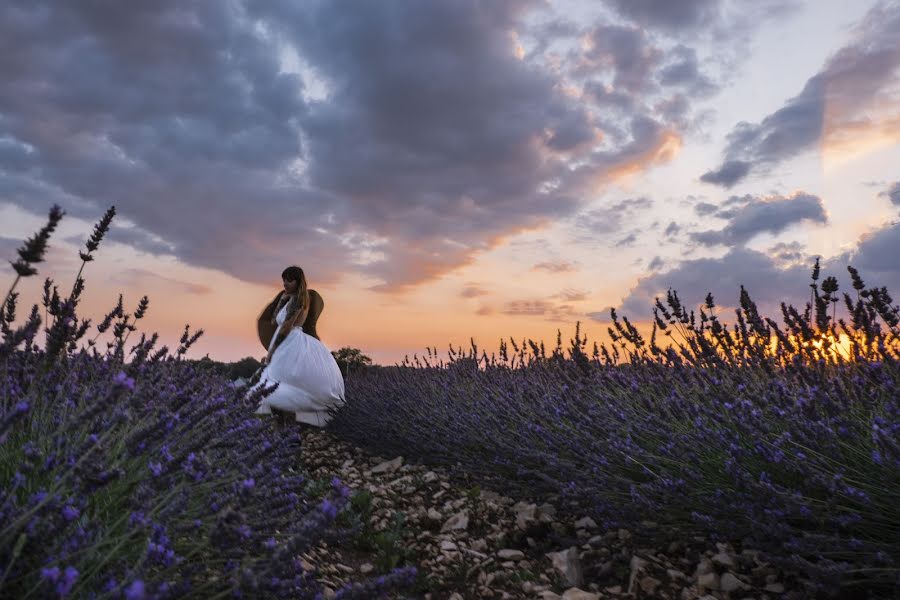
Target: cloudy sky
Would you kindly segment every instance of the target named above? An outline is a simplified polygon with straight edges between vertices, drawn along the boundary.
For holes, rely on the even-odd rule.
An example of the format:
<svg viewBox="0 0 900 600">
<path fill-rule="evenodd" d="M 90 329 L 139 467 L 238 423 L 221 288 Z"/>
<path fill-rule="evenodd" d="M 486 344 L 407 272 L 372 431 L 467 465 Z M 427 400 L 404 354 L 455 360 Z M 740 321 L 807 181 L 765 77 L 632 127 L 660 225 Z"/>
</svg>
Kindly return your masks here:
<svg viewBox="0 0 900 600">
<path fill-rule="evenodd" d="M 11 260 L 20 241 L 40 227 L 54 202 L 68 211 L 40 273 L 22 286 L 25 301 L 35 303 L 44 275 L 69 286 L 79 266 L 77 251 L 108 206 L 118 207 L 114 228 L 87 269 L 86 313 L 99 318 L 122 291 L 131 310 L 144 293 L 152 300 L 145 327 L 174 344 L 186 322 L 206 331 L 194 354 L 224 360 L 265 354 L 255 337 L 255 317 L 279 287 L 282 268 L 297 263 L 326 301 L 318 329 L 328 347 L 357 346 L 383 365 L 449 343 L 493 348 L 501 337 L 555 339 L 557 328 L 568 338 L 579 320 L 591 339 L 603 339 L 610 306 L 646 322 L 654 298 L 671 286 L 692 304 L 711 291 L 723 307 L 734 306 L 741 284 L 769 311 L 781 301 L 804 298 L 814 256 L 844 282 L 848 262 L 860 268 L 865 281 L 900 292 L 900 5 L 899 0 L 611 0 L 249 1 L 124 3 L 112 0 L 7 0 L 0 7 L 0 247 Z"/>
</svg>

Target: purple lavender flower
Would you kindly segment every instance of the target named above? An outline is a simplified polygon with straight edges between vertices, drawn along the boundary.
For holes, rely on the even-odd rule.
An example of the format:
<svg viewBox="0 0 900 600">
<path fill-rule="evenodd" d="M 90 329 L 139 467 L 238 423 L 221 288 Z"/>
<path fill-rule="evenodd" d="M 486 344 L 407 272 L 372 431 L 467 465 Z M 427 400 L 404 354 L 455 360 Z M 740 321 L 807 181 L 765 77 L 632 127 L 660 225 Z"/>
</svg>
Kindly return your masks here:
<svg viewBox="0 0 900 600">
<path fill-rule="evenodd" d="M 113 380 L 116 385 L 126 388 L 129 390 L 134 390 L 135 386 L 135 380 L 127 375 L 124 371 L 120 371 L 114 378 Z"/>
<path fill-rule="evenodd" d="M 124 591 L 125 600 L 144 600 L 146 597 L 146 588 L 144 583 L 141 579 L 137 579 L 127 586 Z"/>
<path fill-rule="evenodd" d="M 73 567 L 67 566 L 64 572 L 61 579 L 57 582 L 56 589 L 57 592 L 60 597 L 65 597 L 70 593 L 76 582 L 79 575 L 78 570 Z"/>
</svg>

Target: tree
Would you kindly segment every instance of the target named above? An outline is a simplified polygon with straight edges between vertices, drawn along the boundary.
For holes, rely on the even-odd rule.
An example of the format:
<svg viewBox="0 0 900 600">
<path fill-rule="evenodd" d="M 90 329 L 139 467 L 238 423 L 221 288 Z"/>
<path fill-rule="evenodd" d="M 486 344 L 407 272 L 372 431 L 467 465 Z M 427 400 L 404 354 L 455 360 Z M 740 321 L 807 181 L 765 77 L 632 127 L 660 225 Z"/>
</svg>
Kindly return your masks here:
<svg viewBox="0 0 900 600">
<path fill-rule="evenodd" d="M 360 349 L 347 347 L 344 347 L 332 352 L 334 357 L 345 377 L 348 375 L 350 370 L 355 370 L 371 366 L 372 362 L 371 358 L 363 354 Z"/>
</svg>

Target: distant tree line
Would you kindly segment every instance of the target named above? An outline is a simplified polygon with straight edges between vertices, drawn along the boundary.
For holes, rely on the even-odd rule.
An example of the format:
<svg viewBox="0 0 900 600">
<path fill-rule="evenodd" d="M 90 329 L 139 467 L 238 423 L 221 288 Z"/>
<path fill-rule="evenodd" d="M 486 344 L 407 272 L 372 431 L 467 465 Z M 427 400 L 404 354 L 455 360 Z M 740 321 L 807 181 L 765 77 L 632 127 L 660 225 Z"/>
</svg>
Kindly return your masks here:
<svg viewBox="0 0 900 600">
<path fill-rule="evenodd" d="M 214 361 L 207 355 L 200 359 L 192 361 L 197 368 L 211 370 L 231 380 L 235 380 L 240 378 L 249 379 L 262 365 L 258 359 L 249 356 L 234 362 L 226 363 Z M 372 359 L 363 353 L 359 348 L 344 347 L 331 352 L 345 378 L 351 373 L 372 366 Z"/>
</svg>

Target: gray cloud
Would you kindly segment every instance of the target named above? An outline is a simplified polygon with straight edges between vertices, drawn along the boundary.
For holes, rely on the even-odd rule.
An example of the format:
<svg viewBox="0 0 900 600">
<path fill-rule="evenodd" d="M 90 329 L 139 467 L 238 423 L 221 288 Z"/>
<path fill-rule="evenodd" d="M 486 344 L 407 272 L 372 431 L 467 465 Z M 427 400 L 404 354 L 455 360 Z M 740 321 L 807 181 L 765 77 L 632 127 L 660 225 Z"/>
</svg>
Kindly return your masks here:
<svg viewBox="0 0 900 600">
<path fill-rule="evenodd" d="M 636 320 L 647 320 L 651 318 L 655 298 L 664 299 L 668 288 L 677 291 L 684 305 L 693 308 L 702 303 L 707 293 L 712 293 L 720 309 L 738 306 L 741 284 L 745 287 L 763 314 L 778 319 L 780 315 L 780 303 L 784 301 L 801 307 L 808 301 L 810 276 L 814 258 L 802 255 L 802 245 L 779 245 L 772 249 L 777 256 L 772 256 L 743 247 L 734 247 L 723 257 L 688 260 L 668 271 L 645 276 L 629 291 L 617 308 L 618 312 Z M 860 238 L 852 251 L 822 261 L 822 278 L 828 275 L 836 276 L 843 291 L 852 290 L 846 266 L 851 265 L 858 269 L 868 287 L 884 286 L 896 296 L 900 293 L 900 265 L 895 257 L 900 255 L 900 224 L 890 224 L 876 229 Z M 607 322 L 609 310 L 588 313 L 589 317 L 599 322 Z"/>
<path fill-rule="evenodd" d="M 744 286 L 759 305 L 771 311 L 792 291 L 796 294 L 807 292 L 806 281 L 809 277 L 810 267 L 795 267 L 782 270 L 765 254 L 742 247 L 732 248 L 723 258 L 708 258 L 689 260 L 666 272 L 652 274 L 640 279 L 635 287 L 630 290 L 617 310 L 631 319 L 644 320 L 651 319 L 655 298 L 665 298 L 668 289 L 675 289 L 685 306 L 694 307 L 702 302 L 708 292 L 712 293 L 718 304 L 724 307 L 732 307 L 738 304 L 740 285 Z M 600 313 L 598 320 L 605 320 L 608 315 Z"/>
<path fill-rule="evenodd" d="M 761 0 L 751 3 L 733 3 L 725 0 L 606 0 L 606 4 L 610 5 L 619 15 L 640 26 L 670 35 L 678 39 L 684 39 L 688 36 L 710 35 L 715 41 L 744 44 L 748 40 L 753 30 L 765 21 L 783 17 L 795 9 L 800 2 L 796 0 Z M 727 50 L 720 45 L 720 52 Z"/>
<path fill-rule="evenodd" d="M 602 235 L 620 232 L 626 219 L 631 219 L 641 212 L 649 210 L 653 205 L 653 201 L 645 197 L 639 197 L 621 200 L 612 204 L 580 213 L 574 217 L 574 223 L 580 237 L 592 239 Z"/>
<path fill-rule="evenodd" d="M 185 4 L 171 0 L 138 6 L 77 0 L 61 4 L 45 1 L 0 4 L 0 199 L 41 213 L 58 201 L 73 215 L 94 221 L 112 203 L 137 229 L 110 233 L 110 237 L 150 252 L 171 252 L 186 263 L 223 270 L 248 281 L 269 282 L 285 264 L 300 262 L 320 284 L 354 271 L 383 281 L 374 288 L 393 292 L 438 277 L 465 264 L 512 234 L 577 212 L 586 193 L 616 176 L 672 159 L 690 108 L 683 91 L 704 77 L 687 47 L 667 62 L 652 36 L 635 27 L 601 23 L 583 30 L 556 17 L 528 31 L 523 16 L 553 9 L 538 1 L 366 3 L 276 1 Z M 565 73 L 558 72 L 537 53 L 519 59 L 506 34 L 514 29 L 548 43 L 593 32 L 594 48 L 577 51 Z M 560 91 L 563 78 L 585 88 L 606 76 L 614 85 L 603 92 L 620 100 L 622 110 L 607 115 L 598 96 L 577 100 Z M 646 106 L 639 95 L 654 89 L 659 105 Z M 304 66 L 298 75 L 290 64 L 294 54 Z M 662 78 L 674 91 L 658 90 Z"/>
<path fill-rule="evenodd" d="M 530 270 L 539 271 L 541 270 L 553 273 L 560 273 L 573 272 L 578 270 L 577 266 L 573 263 L 569 261 L 546 261 L 534 265 Z"/>
<path fill-rule="evenodd" d="M 671 237 L 675 235 L 681 231 L 681 227 L 672 220 L 667 226 L 664 231 L 665 237 Z"/>
<path fill-rule="evenodd" d="M 676 2 L 668 0 L 608 0 L 609 4 L 613 6 L 620 14 L 640 24 L 656 27 L 666 30 L 675 30 L 692 29 L 708 24 L 717 18 L 720 8 L 720 0 L 685 0 Z"/>
<path fill-rule="evenodd" d="M 717 169 L 706 172 L 699 179 L 704 182 L 730 188 L 742 179 L 747 176 L 752 166 L 750 162 L 741 160 L 728 160 Z"/>
<path fill-rule="evenodd" d="M 719 210 L 719 206 L 715 204 L 701 201 L 694 206 L 694 210 L 698 215 L 703 216 L 709 215 L 715 213 Z"/>
<path fill-rule="evenodd" d="M 900 181 L 894 182 L 885 190 L 879 193 L 879 197 L 884 197 L 890 200 L 890 202 L 896 205 L 900 205 Z"/>
<path fill-rule="evenodd" d="M 781 263 L 795 263 L 803 261 L 808 262 L 812 259 L 805 253 L 805 247 L 802 243 L 794 241 L 789 243 L 779 242 L 768 249 L 768 253 L 772 258 Z"/>
<path fill-rule="evenodd" d="M 566 302 L 576 302 L 586 300 L 588 295 L 587 291 L 578 289 L 567 288 L 554 296 L 554 298 L 559 298 Z"/>
<path fill-rule="evenodd" d="M 633 246 L 637 239 L 636 232 L 632 232 L 615 242 L 614 247 L 619 248 Z"/>
<path fill-rule="evenodd" d="M 814 195 L 799 192 L 789 196 L 777 196 L 762 198 L 749 196 L 741 197 L 731 197 L 715 215 L 730 221 L 722 230 L 711 230 L 692 233 L 690 238 L 705 246 L 723 245 L 730 246 L 743 245 L 760 233 L 778 234 L 796 223 L 808 222 L 827 223 L 827 217 L 821 199 Z"/>
<path fill-rule="evenodd" d="M 121 284 L 130 289 L 136 289 L 147 290 L 148 295 L 153 295 L 153 285 L 164 285 L 167 290 L 175 289 L 183 293 L 193 295 L 206 295 L 212 293 L 213 289 L 206 285 L 166 277 L 143 269 L 130 268 L 116 272 L 111 278 L 112 282 Z"/>
<path fill-rule="evenodd" d="M 900 263 L 896 258 L 900 253 L 900 224 L 889 224 L 863 235 L 857 245 L 852 251 L 841 256 L 834 262 L 851 264 L 858 269 L 866 284 L 870 286 L 886 286 L 895 298 L 900 295 Z"/>
<path fill-rule="evenodd" d="M 576 320 L 578 316 L 578 312 L 571 306 L 567 304 L 561 304 L 545 300 L 519 300 L 508 302 L 501 311 L 505 315 L 514 316 L 543 317 L 544 320 L 555 322 L 570 322 Z"/>
<path fill-rule="evenodd" d="M 900 46 L 896 42 L 896 33 L 900 28 L 900 5 L 894 0 L 884 0 L 871 9 L 858 27 L 853 41 L 842 48 L 828 60 L 822 70 L 808 80 L 799 94 L 788 100 L 782 107 L 755 124 L 739 122 L 729 134 L 723 165 L 700 176 L 702 181 L 727 188 L 734 185 L 755 171 L 765 171 L 821 143 L 828 145 L 850 144 L 869 128 L 879 129 L 879 118 L 897 119 L 898 114 L 882 115 L 875 99 L 900 85 Z"/>
<path fill-rule="evenodd" d="M 3 264 L 8 265 L 8 263 L 18 259 L 17 249 L 22 246 L 24 240 L 20 240 L 12 238 L 0 237 L 0 260 L 4 260 Z M 10 272 L 12 272 L 10 267 Z"/>
<path fill-rule="evenodd" d="M 661 70 L 659 80 L 664 85 L 682 87 L 694 97 L 706 95 L 716 91 L 717 86 L 709 77 L 701 73 L 696 50 L 679 43 L 669 54 L 675 59 Z"/>
<path fill-rule="evenodd" d="M 489 293 L 480 286 L 481 285 L 476 284 L 469 284 L 460 292 L 460 296 L 467 298 L 473 298 L 485 295 Z"/>
</svg>

